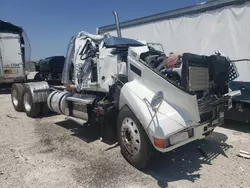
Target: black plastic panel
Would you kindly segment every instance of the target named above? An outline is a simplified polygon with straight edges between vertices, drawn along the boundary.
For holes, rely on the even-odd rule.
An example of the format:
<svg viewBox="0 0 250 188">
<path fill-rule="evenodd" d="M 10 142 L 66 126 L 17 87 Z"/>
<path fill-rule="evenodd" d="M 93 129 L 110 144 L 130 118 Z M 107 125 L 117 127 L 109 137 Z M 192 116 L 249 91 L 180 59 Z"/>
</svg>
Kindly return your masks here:
<svg viewBox="0 0 250 188">
<path fill-rule="evenodd" d="M 130 70 L 134 72 L 136 74 L 141 77 L 141 70 L 133 65 L 131 63 L 130 65 Z"/>
</svg>

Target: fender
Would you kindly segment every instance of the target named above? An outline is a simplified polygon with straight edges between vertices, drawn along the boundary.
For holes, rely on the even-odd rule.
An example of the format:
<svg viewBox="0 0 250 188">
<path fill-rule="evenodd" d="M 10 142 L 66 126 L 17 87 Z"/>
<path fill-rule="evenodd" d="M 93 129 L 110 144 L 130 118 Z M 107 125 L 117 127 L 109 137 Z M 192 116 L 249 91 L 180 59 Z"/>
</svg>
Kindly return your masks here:
<svg viewBox="0 0 250 188">
<path fill-rule="evenodd" d="M 146 98 L 150 102 L 155 93 L 146 87 L 139 81 L 136 78 L 135 80 L 127 83 L 122 87 L 119 100 L 119 110 L 126 105 L 128 106 L 139 120 L 146 131 L 151 142 L 153 143 L 153 139 L 152 136 L 163 139 L 168 137 L 180 131 L 185 129 L 190 126 L 197 125 L 198 123 L 185 119 L 185 114 L 182 114 L 172 107 L 169 103 L 164 100 L 161 105 L 158 111 L 154 112 L 150 106 L 142 99 Z"/>
<path fill-rule="evenodd" d="M 28 72 L 27 77 L 28 82 L 29 81 L 34 80 L 36 75 L 40 73 L 39 72 L 33 71 L 32 72 Z"/>
</svg>

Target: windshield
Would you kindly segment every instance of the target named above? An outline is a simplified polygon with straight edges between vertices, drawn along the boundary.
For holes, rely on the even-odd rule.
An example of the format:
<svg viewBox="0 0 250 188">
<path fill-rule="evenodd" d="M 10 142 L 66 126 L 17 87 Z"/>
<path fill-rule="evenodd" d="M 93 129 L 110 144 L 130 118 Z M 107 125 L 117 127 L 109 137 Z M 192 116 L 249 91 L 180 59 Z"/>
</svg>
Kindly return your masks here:
<svg viewBox="0 0 250 188">
<path fill-rule="evenodd" d="M 146 44 L 156 50 L 163 52 L 164 52 L 164 50 L 162 44 L 158 43 L 148 43 Z"/>
</svg>

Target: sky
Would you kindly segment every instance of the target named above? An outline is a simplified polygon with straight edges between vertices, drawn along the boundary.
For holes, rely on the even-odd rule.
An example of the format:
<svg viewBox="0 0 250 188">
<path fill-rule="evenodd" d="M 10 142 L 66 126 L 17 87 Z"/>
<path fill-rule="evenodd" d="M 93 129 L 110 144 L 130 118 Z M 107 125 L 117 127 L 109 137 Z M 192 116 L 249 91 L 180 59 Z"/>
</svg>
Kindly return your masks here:
<svg viewBox="0 0 250 188">
<path fill-rule="evenodd" d="M 128 0 L 124 1 L 114 0 L 92 1 L 80 0 L 4 0 L 0 0 L 0 20 L 4 20 L 23 27 L 26 32 L 31 44 L 31 60 L 37 60 L 51 56 L 57 55 L 61 55 L 65 56 L 68 43 L 71 37 L 82 31 L 86 31 L 91 33 L 95 33 L 97 27 L 112 24 L 114 23 L 113 11 L 118 11 L 120 22 L 154 14 L 187 6 L 202 2 L 201 0 L 176 0 L 172 1 L 168 0 Z"/>
</svg>

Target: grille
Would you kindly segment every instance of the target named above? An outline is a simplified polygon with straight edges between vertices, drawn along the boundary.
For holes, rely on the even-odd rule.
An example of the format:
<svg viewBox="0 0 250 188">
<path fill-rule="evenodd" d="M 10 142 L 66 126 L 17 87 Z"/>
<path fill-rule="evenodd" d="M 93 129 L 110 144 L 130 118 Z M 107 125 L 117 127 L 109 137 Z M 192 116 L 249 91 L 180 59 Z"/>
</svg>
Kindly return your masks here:
<svg viewBox="0 0 250 188">
<path fill-rule="evenodd" d="M 189 67 L 189 90 L 192 91 L 198 91 L 206 89 L 209 87 L 209 72 L 208 68 L 198 67 Z"/>
</svg>

